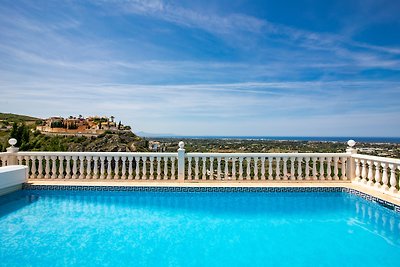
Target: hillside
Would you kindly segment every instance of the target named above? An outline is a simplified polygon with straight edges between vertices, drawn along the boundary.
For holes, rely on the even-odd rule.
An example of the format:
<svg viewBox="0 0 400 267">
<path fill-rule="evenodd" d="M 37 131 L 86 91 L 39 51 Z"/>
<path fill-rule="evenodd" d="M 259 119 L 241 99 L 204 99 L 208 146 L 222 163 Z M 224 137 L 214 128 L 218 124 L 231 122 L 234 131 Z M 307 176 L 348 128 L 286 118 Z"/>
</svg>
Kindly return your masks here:
<svg viewBox="0 0 400 267">
<path fill-rule="evenodd" d="M 147 142 L 142 139 L 131 132 L 112 133 L 110 132 L 97 136 L 88 137 L 86 136 L 58 136 L 46 135 L 35 132 L 30 139 L 28 146 L 26 150 L 35 151 L 81 151 L 104 152 L 143 152 L 147 151 Z"/>
<path fill-rule="evenodd" d="M 117 133 L 109 132 L 96 136 L 62 136 L 43 134 L 35 130 L 36 125 L 41 123 L 42 119 L 23 115 L 14 114 L 0 113 L 0 151 L 4 151 L 9 146 L 7 142 L 9 138 L 13 137 L 18 140 L 17 146 L 22 150 L 27 151 L 82 151 L 105 152 L 133 152 L 137 151 L 142 152 L 148 151 L 147 142 L 140 137 L 129 131 L 121 132 Z"/>
<path fill-rule="evenodd" d="M 32 122 L 34 123 L 38 121 L 42 121 L 42 119 L 24 115 L 21 115 L 9 113 L 0 113 L 0 121 L 7 122 L 12 122 L 23 123 L 21 122 L 27 123 Z"/>
</svg>

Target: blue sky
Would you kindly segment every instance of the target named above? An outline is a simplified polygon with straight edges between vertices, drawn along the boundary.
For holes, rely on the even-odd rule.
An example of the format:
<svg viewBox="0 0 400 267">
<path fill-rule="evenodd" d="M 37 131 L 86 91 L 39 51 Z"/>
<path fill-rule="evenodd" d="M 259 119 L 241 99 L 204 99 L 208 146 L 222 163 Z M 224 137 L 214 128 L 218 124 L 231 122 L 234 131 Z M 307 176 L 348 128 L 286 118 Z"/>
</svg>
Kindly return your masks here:
<svg viewBox="0 0 400 267">
<path fill-rule="evenodd" d="M 275 135 L 350 136 L 400 136 L 400 19 L 400 1 L 356 0 L 319 1 L 315 0 L 281 1 L 161 1 L 126 0 L 80 1 L 76 0 L 38 1 L 3 0 L 0 6 L 0 111 L 32 115 L 40 117 L 78 115 L 113 115 L 124 123 L 132 125 L 134 131 L 188 135 L 248 135 L 271 136 Z"/>
</svg>

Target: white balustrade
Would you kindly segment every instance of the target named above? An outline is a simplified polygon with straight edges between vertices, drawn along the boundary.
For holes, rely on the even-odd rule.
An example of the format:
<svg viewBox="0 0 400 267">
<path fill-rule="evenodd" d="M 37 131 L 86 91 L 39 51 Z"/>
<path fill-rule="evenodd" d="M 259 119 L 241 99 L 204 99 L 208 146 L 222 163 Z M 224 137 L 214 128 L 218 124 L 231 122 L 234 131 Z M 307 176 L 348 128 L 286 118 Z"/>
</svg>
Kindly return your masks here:
<svg viewBox="0 0 400 267">
<path fill-rule="evenodd" d="M 144 180 L 148 179 L 153 180 L 175 180 L 176 176 L 176 163 L 177 153 L 139 153 L 77 152 L 19 152 L 17 156 L 18 164 L 28 165 L 30 179 L 44 179 L 65 180 L 69 179 L 84 180 L 111 180 L 115 181 L 132 180 Z M 6 164 L 5 153 L 1 153 L 1 162 Z"/>
<path fill-rule="evenodd" d="M 298 181 L 304 180 L 337 181 L 347 181 L 351 180 L 365 186 L 373 188 L 398 196 L 400 164 L 400 160 L 356 154 L 344 153 L 187 153 L 180 155 L 184 158 L 183 168 L 185 181 L 247 181 L 279 181 L 283 180 Z M 52 180 L 79 180 L 94 181 L 107 180 L 114 181 L 143 180 L 178 181 L 182 168 L 179 164 L 178 153 L 141 153 L 119 152 L 26 152 L 20 151 L 16 154 L 0 153 L 0 165 L 7 165 L 14 154 L 14 162 L 28 166 L 30 179 L 35 180 L 47 179 Z"/>
<path fill-rule="evenodd" d="M 399 185 L 400 163 L 400 159 L 394 159 L 382 157 L 378 157 L 358 154 L 353 154 L 352 157 L 354 159 L 356 166 L 356 182 L 362 185 L 373 188 L 381 190 L 383 192 L 398 196 L 399 194 L 398 189 Z"/>
<path fill-rule="evenodd" d="M 288 180 L 294 181 L 297 180 L 310 180 L 310 170 L 312 165 L 312 177 L 316 180 L 325 180 L 325 178 L 329 180 L 347 180 L 346 173 L 346 162 L 349 155 L 344 153 L 328 153 L 324 154 L 308 153 L 282 153 L 278 154 L 266 153 L 186 153 L 187 163 L 187 167 L 191 169 L 187 171 L 187 180 L 196 180 L 196 173 L 202 173 L 201 180 L 220 180 L 239 181 L 243 180 L 248 181 L 260 181 L 267 180 L 271 181 Z M 202 166 L 202 170 L 199 170 L 200 166 Z M 319 172 L 317 174 L 317 165 Z M 333 169 L 333 178 L 332 175 L 332 167 Z"/>
</svg>

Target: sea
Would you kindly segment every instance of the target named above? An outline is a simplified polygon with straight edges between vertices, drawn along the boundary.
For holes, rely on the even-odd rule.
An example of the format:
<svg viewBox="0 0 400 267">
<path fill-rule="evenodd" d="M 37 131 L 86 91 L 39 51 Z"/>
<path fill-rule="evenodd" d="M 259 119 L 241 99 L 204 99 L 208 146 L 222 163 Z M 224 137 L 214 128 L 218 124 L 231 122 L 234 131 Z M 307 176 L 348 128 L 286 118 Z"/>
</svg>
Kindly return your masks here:
<svg viewBox="0 0 400 267">
<path fill-rule="evenodd" d="M 346 142 L 349 140 L 353 140 L 359 143 L 400 143 L 400 137 L 357 137 L 353 136 L 339 137 L 315 136 L 179 136 L 173 135 L 175 136 L 157 136 L 157 138 L 195 139 L 211 139 L 234 140 L 262 140 L 285 141 L 305 141 L 328 142 Z"/>
</svg>

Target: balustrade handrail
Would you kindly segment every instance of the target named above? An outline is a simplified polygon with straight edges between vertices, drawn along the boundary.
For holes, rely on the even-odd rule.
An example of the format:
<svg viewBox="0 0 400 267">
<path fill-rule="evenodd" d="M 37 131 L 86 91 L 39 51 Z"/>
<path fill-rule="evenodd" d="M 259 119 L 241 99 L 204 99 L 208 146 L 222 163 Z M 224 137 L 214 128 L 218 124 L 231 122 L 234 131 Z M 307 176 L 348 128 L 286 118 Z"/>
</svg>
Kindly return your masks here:
<svg viewBox="0 0 400 267">
<path fill-rule="evenodd" d="M 375 156 L 368 155 L 362 154 L 351 154 L 352 158 L 361 159 L 376 161 L 395 164 L 400 164 L 400 159 L 394 158 L 390 158 Z"/>
<path fill-rule="evenodd" d="M 178 155 L 178 153 L 176 152 L 70 152 L 48 151 L 20 151 L 19 153 L 18 151 L 18 156 L 115 156 L 120 156 L 124 157 L 133 156 L 144 156 L 151 157 L 149 156 L 169 157 L 173 157 Z"/>
<path fill-rule="evenodd" d="M 192 152 L 190 153 L 186 153 L 185 156 L 188 157 L 316 157 L 323 156 L 327 157 L 350 156 L 350 154 L 346 153 L 298 153 L 294 152 L 290 153 L 250 153 L 252 152 L 244 153 L 210 153 Z"/>
</svg>

